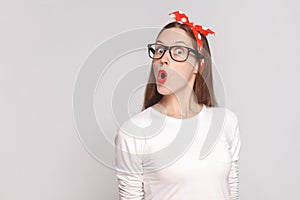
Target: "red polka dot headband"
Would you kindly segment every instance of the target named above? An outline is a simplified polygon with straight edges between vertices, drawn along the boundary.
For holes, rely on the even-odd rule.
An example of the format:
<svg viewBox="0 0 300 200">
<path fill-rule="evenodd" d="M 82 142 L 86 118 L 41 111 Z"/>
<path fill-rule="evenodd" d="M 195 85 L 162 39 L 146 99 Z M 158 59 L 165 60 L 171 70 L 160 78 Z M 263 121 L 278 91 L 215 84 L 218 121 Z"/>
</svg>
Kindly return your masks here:
<svg viewBox="0 0 300 200">
<path fill-rule="evenodd" d="M 211 30 L 203 26 L 195 24 L 189 20 L 189 19 L 182 11 L 178 10 L 171 13 L 169 13 L 169 16 L 173 18 L 179 23 L 184 24 L 190 27 L 192 30 L 195 36 L 198 46 L 198 50 L 200 53 L 200 49 L 202 46 L 202 41 L 200 33 L 201 33 L 206 36 L 209 34 L 216 34 Z"/>
</svg>

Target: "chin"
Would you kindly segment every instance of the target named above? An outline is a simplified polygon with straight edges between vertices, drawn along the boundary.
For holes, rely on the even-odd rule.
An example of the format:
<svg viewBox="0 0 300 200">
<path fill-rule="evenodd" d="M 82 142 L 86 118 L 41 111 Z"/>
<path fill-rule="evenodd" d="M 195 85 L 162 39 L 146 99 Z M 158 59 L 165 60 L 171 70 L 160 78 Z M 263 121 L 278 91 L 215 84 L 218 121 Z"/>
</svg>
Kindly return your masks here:
<svg viewBox="0 0 300 200">
<path fill-rule="evenodd" d="M 173 91 L 167 87 L 163 85 L 157 85 L 157 90 L 159 94 L 164 95 L 168 95 L 173 94 Z"/>
<path fill-rule="evenodd" d="M 181 86 L 181 87 L 177 85 L 177 87 L 175 88 L 171 88 L 166 85 L 160 84 L 158 85 L 157 83 L 157 89 L 158 93 L 160 93 L 162 95 L 168 95 L 175 94 L 181 90 L 184 89 L 184 86 Z"/>
</svg>

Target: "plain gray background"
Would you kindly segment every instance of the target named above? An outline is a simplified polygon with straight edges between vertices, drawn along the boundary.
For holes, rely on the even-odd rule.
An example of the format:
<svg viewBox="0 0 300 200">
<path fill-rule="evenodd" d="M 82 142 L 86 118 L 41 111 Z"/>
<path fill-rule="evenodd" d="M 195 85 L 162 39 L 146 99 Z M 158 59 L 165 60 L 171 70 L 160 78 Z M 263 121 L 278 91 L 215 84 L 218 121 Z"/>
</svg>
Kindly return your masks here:
<svg viewBox="0 0 300 200">
<path fill-rule="evenodd" d="M 99 163 L 89 155 L 82 145 L 76 133 L 72 108 L 72 95 L 74 83 L 81 64 L 91 51 L 98 45 L 114 35 L 127 30 L 144 27 L 160 27 L 173 20 L 168 16 L 169 12 L 179 9 L 187 13 L 191 20 L 209 27 L 216 31 L 216 36 L 209 36 L 213 59 L 219 68 L 226 92 L 226 106 L 239 116 L 242 141 L 242 148 L 240 157 L 240 196 L 242 200 L 266 200 L 299 199 L 300 162 L 298 152 L 300 152 L 299 106 L 300 96 L 296 86 L 300 84 L 299 77 L 299 40 L 300 30 L 299 25 L 300 13 L 298 1 L 262 1 L 258 0 L 246 1 L 161 1 L 157 0 L 147 1 L 80 1 L 76 0 L 62 1 L 53 0 L 39 1 L 15 1 L 1 0 L 0 5 L 0 82 L 0 121 L 0 200 L 28 199 L 33 200 L 43 199 L 48 200 L 82 200 L 117 199 L 117 183 L 113 171 Z"/>
</svg>

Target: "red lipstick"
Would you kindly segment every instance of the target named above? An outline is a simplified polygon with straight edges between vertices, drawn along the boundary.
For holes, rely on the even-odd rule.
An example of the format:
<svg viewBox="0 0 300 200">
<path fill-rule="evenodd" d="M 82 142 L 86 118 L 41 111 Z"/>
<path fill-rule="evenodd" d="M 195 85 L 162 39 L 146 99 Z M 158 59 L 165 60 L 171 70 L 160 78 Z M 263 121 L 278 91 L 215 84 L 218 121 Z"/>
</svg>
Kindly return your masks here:
<svg viewBox="0 0 300 200">
<path fill-rule="evenodd" d="M 159 70 L 158 72 L 157 81 L 160 83 L 164 83 L 167 79 L 167 72 L 164 70 Z"/>
</svg>

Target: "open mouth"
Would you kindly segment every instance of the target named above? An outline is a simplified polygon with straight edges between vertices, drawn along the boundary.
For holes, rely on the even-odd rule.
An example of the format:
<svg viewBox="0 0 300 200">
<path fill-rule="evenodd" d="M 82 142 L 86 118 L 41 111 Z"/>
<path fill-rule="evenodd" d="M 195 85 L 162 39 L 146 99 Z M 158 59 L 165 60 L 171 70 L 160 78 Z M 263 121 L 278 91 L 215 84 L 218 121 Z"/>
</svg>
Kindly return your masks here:
<svg viewBox="0 0 300 200">
<path fill-rule="evenodd" d="M 167 72 L 164 70 L 159 70 L 158 72 L 157 81 L 160 83 L 164 83 L 167 79 Z"/>
</svg>

